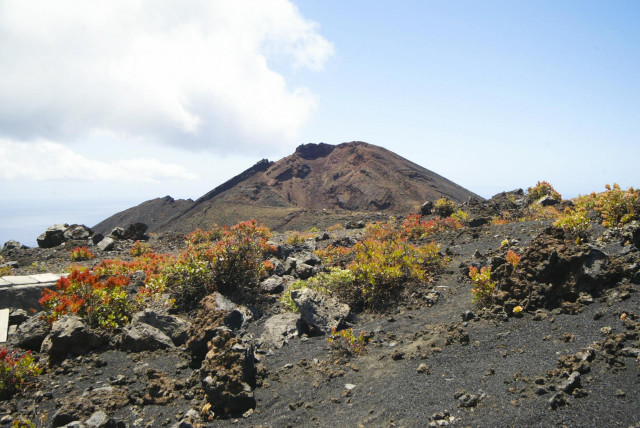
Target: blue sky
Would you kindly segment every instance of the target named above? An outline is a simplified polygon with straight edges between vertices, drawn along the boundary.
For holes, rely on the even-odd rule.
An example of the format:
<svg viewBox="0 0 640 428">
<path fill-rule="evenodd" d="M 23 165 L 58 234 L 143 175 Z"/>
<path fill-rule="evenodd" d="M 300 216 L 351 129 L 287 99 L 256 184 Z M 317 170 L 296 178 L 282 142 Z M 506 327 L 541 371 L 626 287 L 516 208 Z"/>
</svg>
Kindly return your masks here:
<svg viewBox="0 0 640 428">
<path fill-rule="evenodd" d="M 193 1 L 188 8 L 178 1 L 80 1 L 6 0 L 0 4 L 0 225 L 0 243 L 14 238 L 30 245 L 47 225 L 60 222 L 93 224 L 122 209 L 155 197 L 195 198 L 263 158 L 276 160 L 291 153 L 298 144 L 313 142 L 337 143 L 359 140 L 383 146 L 485 197 L 547 179 L 567 198 L 602 189 L 606 183 L 618 182 L 622 187 L 640 186 L 640 82 L 640 3 L 633 1 L 507 1 L 293 1 L 283 0 Z"/>
</svg>

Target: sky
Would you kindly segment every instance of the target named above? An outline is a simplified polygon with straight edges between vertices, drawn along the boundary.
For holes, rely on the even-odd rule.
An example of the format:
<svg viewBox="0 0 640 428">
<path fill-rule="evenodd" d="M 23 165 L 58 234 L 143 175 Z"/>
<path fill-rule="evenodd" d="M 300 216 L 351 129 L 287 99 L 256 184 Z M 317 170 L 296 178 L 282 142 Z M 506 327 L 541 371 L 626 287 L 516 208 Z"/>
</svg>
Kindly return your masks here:
<svg viewBox="0 0 640 428">
<path fill-rule="evenodd" d="M 263 159 L 277 160 L 292 153 L 300 143 L 363 141 L 382 146 L 485 197 L 548 180 L 565 198 L 602 190 L 607 182 L 640 188 L 640 1 L 498 1 L 256 0 L 93 0 L 1 0 L 0 5 L 0 244 L 12 238 L 30 246 L 51 223 L 79 223 L 91 226 L 114 213 L 156 197 L 196 198 Z"/>
</svg>

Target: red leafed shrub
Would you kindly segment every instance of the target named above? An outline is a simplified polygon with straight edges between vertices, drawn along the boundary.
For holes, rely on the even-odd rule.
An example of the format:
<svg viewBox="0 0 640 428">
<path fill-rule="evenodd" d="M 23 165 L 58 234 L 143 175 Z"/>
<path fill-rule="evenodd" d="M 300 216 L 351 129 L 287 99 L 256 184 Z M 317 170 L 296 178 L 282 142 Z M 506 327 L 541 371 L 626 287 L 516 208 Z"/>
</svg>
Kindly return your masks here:
<svg viewBox="0 0 640 428">
<path fill-rule="evenodd" d="M 428 236 L 442 230 L 451 229 L 458 229 L 463 227 L 461 221 L 453 217 L 448 217 L 444 218 L 439 217 L 429 220 L 423 220 L 419 214 L 415 214 L 413 215 L 408 215 L 402 225 L 402 234 L 408 238 L 413 240 Z"/>
<path fill-rule="evenodd" d="M 125 288 L 129 283 L 129 278 L 122 276 L 111 276 L 102 281 L 98 275 L 87 270 L 83 271 L 75 270 L 67 277 L 61 277 L 56 284 L 56 290 L 47 289 L 43 290 L 41 299 L 39 301 L 45 312 L 44 317 L 51 323 L 63 315 L 73 313 L 85 319 L 92 326 L 107 328 L 115 328 L 129 323 L 131 313 L 135 310 L 135 303 L 128 295 Z"/>
</svg>

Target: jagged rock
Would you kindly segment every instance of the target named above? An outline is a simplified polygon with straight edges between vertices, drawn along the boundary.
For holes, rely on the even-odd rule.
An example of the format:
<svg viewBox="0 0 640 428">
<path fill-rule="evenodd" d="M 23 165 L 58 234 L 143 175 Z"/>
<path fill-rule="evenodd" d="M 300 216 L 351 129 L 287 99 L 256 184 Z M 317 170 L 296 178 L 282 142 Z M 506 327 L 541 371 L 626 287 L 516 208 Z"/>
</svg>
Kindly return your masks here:
<svg viewBox="0 0 640 428">
<path fill-rule="evenodd" d="M 75 224 L 70 226 L 64 231 L 63 235 L 66 240 L 87 240 L 93 235 L 93 231 L 85 225 L 79 225 Z"/>
<path fill-rule="evenodd" d="M 51 248 L 60 245 L 65 242 L 64 232 L 65 232 L 68 226 L 67 224 L 58 224 L 50 226 L 43 234 L 37 237 L 37 243 L 40 248 Z"/>
<path fill-rule="evenodd" d="M 109 422 L 109 418 L 107 414 L 102 410 L 98 410 L 91 415 L 84 423 L 88 427 L 96 428 L 100 428 L 107 427 Z"/>
<path fill-rule="evenodd" d="M 292 338 L 298 335 L 300 319 L 300 315 L 290 312 L 285 312 L 273 316 L 266 320 L 264 324 L 264 329 L 262 334 L 259 339 L 262 348 L 280 348 Z"/>
<path fill-rule="evenodd" d="M 546 207 L 547 206 L 554 206 L 559 204 L 560 202 L 549 195 L 546 195 L 536 201 L 535 203 L 542 206 Z"/>
<path fill-rule="evenodd" d="M 305 252 L 296 257 L 299 262 L 311 266 L 316 266 L 321 264 L 321 260 L 318 256 L 311 252 Z"/>
<path fill-rule="evenodd" d="M 147 240 L 150 238 L 144 233 L 148 230 L 148 225 L 144 223 L 140 222 L 135 222 L 137 223 L 130 224 L 123 233 L 123 239 L 128 239 L 136 241 L 137 240 Z"/>
<path fill-rule="evenodd" d="M 81 355 L 104 344 L 109 339 L 104 336 L 99 335 L 89 330 L 87 323 L 80 317 L 73 315 L 64 315 L 52 324 L 51 330 L 42 343 L 40 352 L 48 354 L 54 360 L 63 360 L 68 354 L 77 355 Z"/>
<path fill-rule="evenodd" d="M 219 310 L 226 311 L 227 313 L 224 317 L 224 325 L 233 330 L 236 331 L 246 326 L 246 324 L 253 319 L 253 314 L 249 309 L 241 305 L 238 305 L 216 291 L 213 295 L 215 299 L 216 305 Z"/>
<path fill-rule="evenodd" d="M 361 229 L 365 227 L 365 223 L 364 221 L 360 221 L 354 222 L 356 221 L 350 221 L 345 224 L 345 228 L 348 229 Z"/>
<path fill-rule="evenodd" d="M 431 215 L 433 212 L 434 206 L 433 202 L 429 201 L 426 201 L 421 207 L 421 215 L 424 216 Z"/>
<path fill-rule="evenodd" d="M 9 250 L 21 248 L 26 248 L 19 242 L 14 240 L 10 240 L 5 242 L 2 249 L 5 250 Z"/>
<path fill-rule="evenodd" d="M 280 276 L 273 276 L 261 282 L 260 285 L 261 289 L 270 294 L 278 294 L 284 291 L 285 285 L 285 280 Z"/>
<path fill-rule="evenodd" d="M 164 405 L 172 401 L 177 397 L 175 393 L 176 386 L 174 381 L 168 377 L 165 373 L 152 369 L 147 369 L 145 373 L 149 381 L 143 400 L 145 404 Z"/>
<path fill-rule="evenodd" d="M 559 387 L 560 390 L 566 393 L 570 393 L 576 388 L 580 387 L 581 383 L 580 379 L 581 375 L 578 371 L 574 371 Z"/>
<path fill-rule="evenodd" d="M 151 350 L 171 348 L 175 346 L 171 338 L 157 328 L 145 323 L 133 323 L 126 326 L 123 330 L 120 342 L 121 349 L 136 352 Z"/>
<path fill-rule="evenodd" d="M 40 318 L 40 315 L 36 314 L 29 318 L 17 328 L 15 339 L 15 343 L 18 347 L 29 350 L 38 351 L 41 349 L 42 343 L 47 335 L 49 329 L 46 321 Z"/>
<path fill-rule="evenodd" d="M 108 236 L 114 239 L 119 240 L 125 239 L 125 230 L 121 227 L 114 227 Z"/>
<path fill-rule="evenodd" d="M 295 272 L 296 276 L 301 279 L 307 279 L 314 275 L 314 267 L 309 265 L 305 263 L 297 263 L 296 265 Z"/>
<path fill-rule="evenodd" d="M 114 249 L 115 247 L 116 242 L 115 241 L 111 236 L 107 236 L 97 243 L 98 248 L 102 251 L 110 251 Z"/>
<path fill-rule="evenodd" d="M 207 343 L 218 334 L 218 330 L 223 327 L 225 316 L 228 312 L 219 308 L 217 304 L 215 295 L 208 295 L 200 303 L 200 309 L 187 332 L 189 337 L 186 343 L 187 351 L 191 353 L 192 362 L 191 363 L 192 367 L 196 367 L 200 365 L 208 350 Z"/>
<path fill-rule="evenodd" d="M 101 233 L 94 233 L 96 234 L 92 235 L 91 240 L 94 245 L 96 245 L 104 239 L 104 235 Z"/>
<path fill-rule="evenodd" d="M 133 324 L 142 323 L 149 325 L 159 330 L 170 338 L 176 346 L 180 346 L 186 342 L 188 338 L 188 330 L 191 323 L 175 316 L 149 308 L 148 308 L 133 315 L 131 323 Z"/>
<path fill-rule="evenodd" d="M 291 292 L 291 297 L 298 308 L 301 316 L 305 323 L 313 329 L 325 334 L 329 334 L 332 328 L 337 328 L 349 314 L 350 310 L 349 306 L 319 292 L 308 288 L 300 290 L 295 290 Z"/>
<path fill-rule="evenodd" d="M 9 320 L 9 324 L 18 326 L 25 322 L 29 317 L 27 312 L 23 309 L 15 309 L 11 311 L 10 310 Z"/>
<path fill-rule="evenodd" d="M 255 407 L 256 403 L 253 392 L 256 385 L 256 376 L 255 359 L 252 346 L 241 343 L 230 330 L 221 329 L 218 335 L 209 342 L 209 350 L 202 365 L 201 372 L 203 376 L 202 386 L 207 396 L 207 401 L 212 404 L 216 412 L 227 414 L 240 414 Z"/>
<path fill-rule="evenodd" d="M 281 276 L 285 274 L 285 268 L 283 264 L 279 260 L 275 258 L 272 258 L 268 260 L 274 265 L 274 268 L 272 272 L 273 275 Z"/>
<path fill-rule="evenodd" d="M 470 219 L 468 222 L 469 227 L 480 227 L 489 223 L 490 219 L 491 218 L 485 217 L 477 217 Z"/>
</svg>

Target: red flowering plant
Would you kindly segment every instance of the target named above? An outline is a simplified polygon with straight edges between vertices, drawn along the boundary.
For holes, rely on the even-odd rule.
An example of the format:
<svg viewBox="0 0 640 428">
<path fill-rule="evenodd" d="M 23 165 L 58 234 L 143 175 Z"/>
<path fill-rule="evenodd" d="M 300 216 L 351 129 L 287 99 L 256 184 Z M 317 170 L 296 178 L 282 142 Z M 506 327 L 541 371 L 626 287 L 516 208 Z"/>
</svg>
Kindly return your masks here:
<svg viewBox="0 0 640 428">
<path fill-rule="evenodd" d="M 130 298 L 126 290 L 129 283 L 129 278 L 125 276 L 111 276 L 102 281 L 98 275 L 87 270 L 83 271 L 75 270 L 67 277 L 61 277 L 56 284 L 56 290 L 48 289 L 43 290 L 41 299 L 39 301 L 45 312 L 44 316 L 50 324 L 63 315 L 71 313 L 76 314 L 86 320 L 92 327 L 115 328 L 123 326 L 129 322 L 131 313 L 136 309 L 135 301 Z"/>
<path fill-rule="evenodd" d="M 8 399 L 21 389 L 29 385 L 32 380 L 41 373 L 41 371 L 30 351 L 20 355 L 15 350 L 11 352 L 5 348 L 0 348 L 0 400 Z"/>
<path fill-rule="evenodd" d="M 462 221 L 458 218 L 462 217 L 466 219 L 466 213 L 460 211 L 458 215 L 444 218 L 438 217 L 428 220 L 423 220 L 419 214 L 408 215 L 402 225 L 402 234 L 406 236 L 409 240 L 414 240 L 428 236 L 442 230 L 453 229 L 458 229 L 463 227 Z"/>
</svg>

